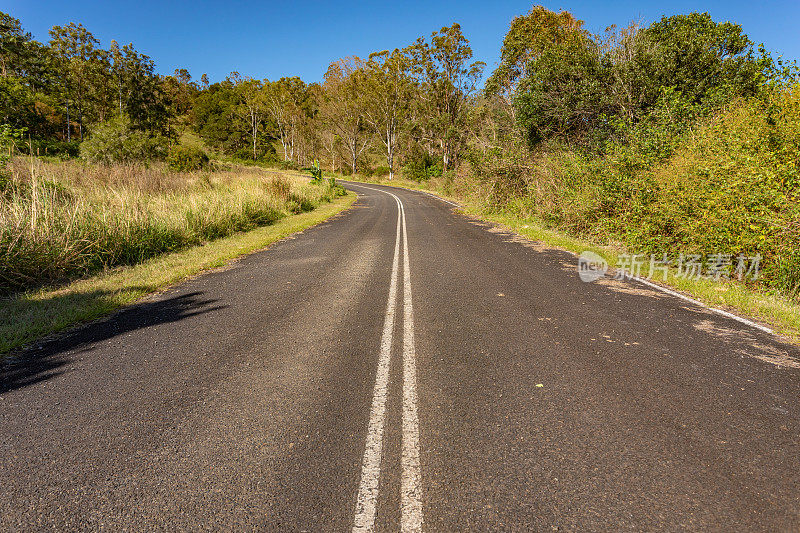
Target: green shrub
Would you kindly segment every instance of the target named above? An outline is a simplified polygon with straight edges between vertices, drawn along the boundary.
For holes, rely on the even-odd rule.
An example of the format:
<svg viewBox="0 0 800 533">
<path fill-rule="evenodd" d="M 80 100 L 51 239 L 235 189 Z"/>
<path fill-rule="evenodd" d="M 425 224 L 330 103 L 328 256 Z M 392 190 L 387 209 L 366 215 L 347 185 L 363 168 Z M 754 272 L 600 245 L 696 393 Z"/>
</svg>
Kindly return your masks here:
<svg viewBox="0 0 800 533">
<path fill-rule="evenodd" d="M 63 159 L 74 158 L 80 156 L 80 141 L 74 141 L 69 142 L 50 139 L 32 139 L 29 146 L 28 142 L 22 142 L 19 147 L 22 152 L 44 157 L 49 156 L 58 157 Z"/>
<path fill-rule="evenodd" d="M 507 150 L 494 155 L 492 150 L 470 161 L 484 190 L 483 199 L 492 207 L 538 218 L 548 225 L 597 242 L 624 245 L 631 253 L 708 256 L 717 253 L 762 257 L 760 285 L 786 293 L 798 293 L 800 286 L 800 131 L 800 93 L 795 89 L 769 91 L 760 97 L 740 98 L 709 116 L 692 119 L 690 111 L 682 125 L 674 111 L 684 109 L 676 99 L 655 110 L 653 115 L 669 110 L 673 118 L 653 116 L 625 131 L 626 142 L 610 147 L 606 155 L 599 157 L 555 145 L 518 164 Z"/>
<path fill-rule="evenodd" d="M 159 159 L 163 159 L 166 153 L 166 144 L 164 139 L 160 137 L 153 137 L 144 132 L 132 128 L 130 120 L 123 116 L 108 121 L 95 126 L 89 138 L 80 144 L 80 156 L 90 162 L 108 165 L 119 163 L 134 163 Z"/>
<path fill-rule="evenodd" d="M 170 150 L 167 160 L 168 167 L 171 171 L 178 172 L 190 172 L 200 170 L 206 167 L 209 163 L 209 159 L 205 152 L 201 149 L 193 146 L 175 145 Z"/>
<path fill-rule="evenodd" d="M 403 176 L 407 179 L 420 182 L 428 180 L 433 177 L 438 177 L 442 175 L 442 165 L 441 161 L 434 158 L 426 152 L 414 152 L 408 159 L 405 166 L 401 169 Z"/>
<path fill-rule="evenodd" d="M 800 131 L 800 94 L 776 93 L 766 101 L 754 98 L 738 100 L 695 132 L 666 163 L 655 168 L 652 173 L 658 185 L 656 199 L 639 212 L 629 214 L 626 240 L 637 249 L 648 250 L 661 249 L 703 254 L 718 252 L 763 256 L 763 281 L 768 285 L 787 292 L 797 291 L 800 263 L 796 250 L 800 249 Z"/>
<path fill-rule="evenodd" d="M 375 176 L 381 176 L 379 177 L 387 176 L 390 174 L 390 170 L 388 166 L 378 166 L 373 169 L 372 175 Z"/>
</svg>

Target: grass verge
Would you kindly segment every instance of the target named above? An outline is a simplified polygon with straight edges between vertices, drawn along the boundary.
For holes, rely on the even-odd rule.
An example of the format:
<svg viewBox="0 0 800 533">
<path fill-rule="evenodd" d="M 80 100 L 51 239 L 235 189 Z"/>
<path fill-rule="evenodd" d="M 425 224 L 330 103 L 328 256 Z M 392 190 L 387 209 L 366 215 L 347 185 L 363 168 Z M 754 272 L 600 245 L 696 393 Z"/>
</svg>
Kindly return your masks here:
<svg viewBox="0 0 800 533">
<path fill-rule="evenodd" d="M 682 278 L 677 276 L 675 270 L 670 270 L 665 281 L 658 272 L 651 281 L 683 293 L 711 307 L 725 310 L 767 325 L 794 344 L 800 344 L 800 304 L 778 294 L 772 294 L 736 281 Z M 604 258 L 612 266 L 618 264 L 620 251 L 610 247 L 597 245 L 545 227 L 538 221 L 503 212 L 499 212 L 486 207 L 478 201 L 447 195 L 434 188 L 428 188 L 421 184 L 400 179 L 389 180 L 369 180 L 350 176 L 341 179 L 431 192 L 443 198 L 458 202 L 463 206 L 463 213 L 500 225 L 524 237 L 541 242 L 548 246 L 579 254 L 584 251 L 592 251 Z M 645 264 L 640 275 L 645 278 L 649 276 L 649 265 Z"/>
<path fill-rule="evenodd" d="M 286 217 L 273 224 L 212 241 L 205 244 L 151 259 L 137 265 L 117 268 L 86 279 L 76 281 L 56 290 L 47 290 L 18 294 L 0 302 L 0 357 L 31 343 L 40 338 L 102 317 L 149 294 L 165 288 L 206 270 L 222 266 L 233 259 L 259 250 L 287 236 L 319 223 L 349 207 L 356 200 L 356 195 L 349 193 L 311 211 Z"/>
</svg>

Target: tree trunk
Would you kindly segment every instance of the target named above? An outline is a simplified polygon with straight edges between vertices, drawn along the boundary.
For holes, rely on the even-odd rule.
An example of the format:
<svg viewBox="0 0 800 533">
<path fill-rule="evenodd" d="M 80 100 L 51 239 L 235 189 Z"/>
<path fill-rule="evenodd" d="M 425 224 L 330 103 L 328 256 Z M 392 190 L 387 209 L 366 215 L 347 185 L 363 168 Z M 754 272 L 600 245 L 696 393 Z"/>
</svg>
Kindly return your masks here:
<svg viewBox="0 0 800 533">
<path fill-rule="evenodd" d="M 388 147 L 387 154 L 387 161 L 389 168 L 390 172 L 389 173 L 389 181 L 393 180 L 394 176 L 393 169 L 393 148 L 391 145 Z"/>
<path fill-rule="evenodd" d="M 66 115 L 67 137 L 67 142 L 71 142 L 71 130 L 70 117 L 69 106 L 69 102 L 67 99 L 66 108 Z"/>
</svg>

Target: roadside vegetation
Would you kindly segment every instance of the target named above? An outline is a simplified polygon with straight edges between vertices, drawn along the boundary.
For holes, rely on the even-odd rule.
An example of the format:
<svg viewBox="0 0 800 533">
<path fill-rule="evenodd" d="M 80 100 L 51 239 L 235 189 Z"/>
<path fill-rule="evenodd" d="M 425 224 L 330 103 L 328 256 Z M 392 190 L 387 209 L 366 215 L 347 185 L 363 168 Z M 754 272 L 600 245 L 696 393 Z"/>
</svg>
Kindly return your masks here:
<svg viewBox="0 0 800 533">
<path fill-rule="evenodd" d="M 674 267 L 665 282 L 715 305 L 735 309 L 772 324 L 795 339 L 800 331 L 800 108 L 797 67 L 753 46 L 738 24 L 714 22 L 706 13 L 669 17 L 645 27 L 612 28 L 604 35 L 590 35 L 572 15 L 536 7 L 513 21 L 503 44 L 501 64 L 490 76 L 483 92 L 473 95 L 465 129 L 470 134 L 456 169 L 443 170 L 442 159 L 429 154 L 408 164 L 401 184 L 434 190 L 465 203 L 468 211 L 514 228 L 523 233 L 577 252 L 594 247 L 614 266 L 622 256 L 667 257 Z M 759 258 L 758 274 L 740 278 L 735 271 L 738 257 Z M 676 275 L 680 259 L 694 257 L 701 274 L 693 279 Z M 361 179 L 397 183 L 363 171 Z M 709 274 L 713 261 L 722 261 L 721 269 Z"/>
<path fill-rule="evenodd" d="M 316 184 L 257 168 L 235 167 L 223 171 L 182 173 L 169 172 L 162 166 L 101 166 L 77 161 L 50 163 L 38 159 L 18 158 L 11 163 L 0 197 L 0 290 L 6 294 L 23 289 L 78 278 L 112 267 L 135 264 L 160 254 L 172 252 L 276 222 L 288 215 L 305 212 L 333 199 L 340 191 L 326 183 Z"/>
</svg>

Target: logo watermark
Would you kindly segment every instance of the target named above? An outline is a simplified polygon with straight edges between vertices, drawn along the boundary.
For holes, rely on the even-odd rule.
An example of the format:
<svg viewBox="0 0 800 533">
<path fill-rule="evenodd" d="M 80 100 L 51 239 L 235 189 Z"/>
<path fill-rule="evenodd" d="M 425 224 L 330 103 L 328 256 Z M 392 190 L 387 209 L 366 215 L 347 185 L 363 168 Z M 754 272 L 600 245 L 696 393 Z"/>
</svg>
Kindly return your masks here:
<svg viewBox="0 0 800 533">
<path fill-rule="evenodd" d="M 751 256 L 715 253 L 705 255 L 697 254 L 681 254 L 671 258 L 667 253 L 659 255 L 655 254 L 619 254 L 612 278 L 618 280 L 622 279 L 639 278 L 650 280 L 659 279 L 666 281 L 670 268 L 674 268 L 675 277 L 695 280 L 708 279 L 716 281 L 736 279 L 742 281 L 746 279 L 757 280 L 759 276 L 762 256 L 759 254 Z M 597 253 L 585 251 L 579 255 L 578 266 L 578 275 L 583 282 L 593 282 L 605 276 L 609 269 L 607 261 Z"/>
<path fill-rule="evenodd" d="M 584 282 L 592 282 L 604 277 L 608 269 L 608 262 L 600 255 L 590 251 L 585 251 L 580 254 L 578 264 L 578 271 L 580 279 Z"/>
</svg>

